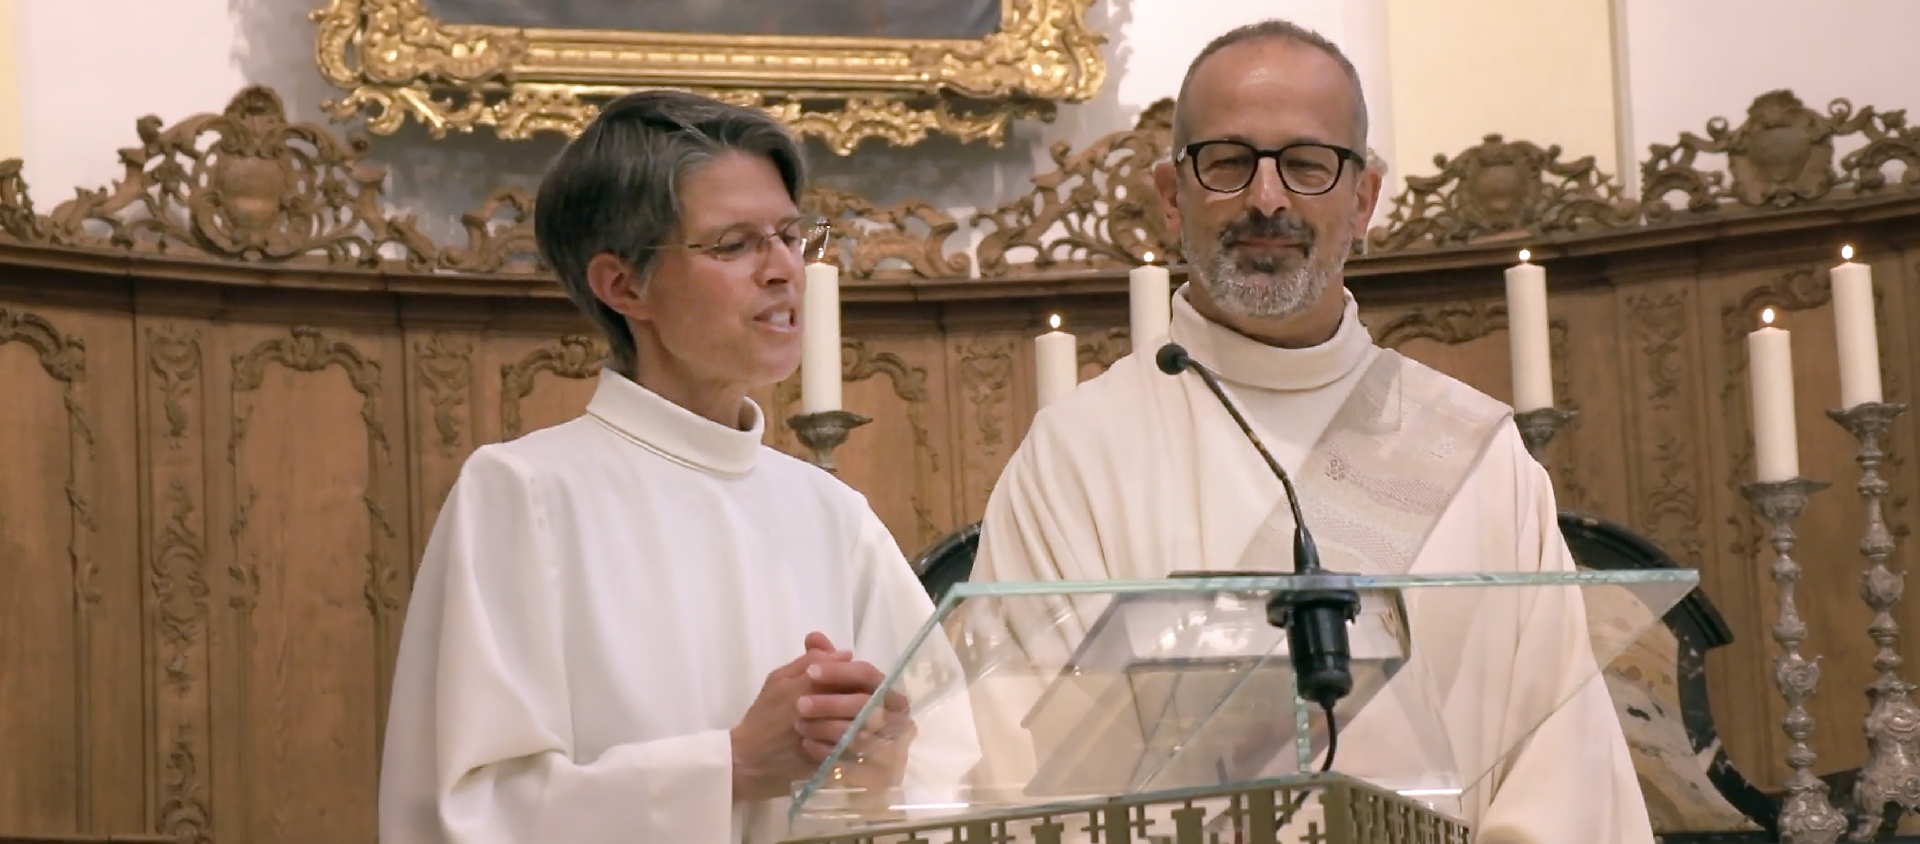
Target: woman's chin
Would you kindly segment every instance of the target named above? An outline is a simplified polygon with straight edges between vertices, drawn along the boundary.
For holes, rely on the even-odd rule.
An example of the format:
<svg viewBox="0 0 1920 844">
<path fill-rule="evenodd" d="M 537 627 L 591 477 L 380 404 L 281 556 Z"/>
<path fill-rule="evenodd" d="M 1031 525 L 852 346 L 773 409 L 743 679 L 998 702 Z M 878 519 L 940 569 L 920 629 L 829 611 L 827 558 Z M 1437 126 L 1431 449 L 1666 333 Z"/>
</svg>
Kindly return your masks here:
<svg viewBox="0 0 1920 844">
<path fill-rule="evenodd" d="M 764 366 L 760 367 L 754 379 L 753 388 L 763 388 L 772 387 L 784 382 L 796 375 L 800 368 L 800 359 L 797 354 L 790 357 L 780 356 L 764 361 Z"/>
</svg>

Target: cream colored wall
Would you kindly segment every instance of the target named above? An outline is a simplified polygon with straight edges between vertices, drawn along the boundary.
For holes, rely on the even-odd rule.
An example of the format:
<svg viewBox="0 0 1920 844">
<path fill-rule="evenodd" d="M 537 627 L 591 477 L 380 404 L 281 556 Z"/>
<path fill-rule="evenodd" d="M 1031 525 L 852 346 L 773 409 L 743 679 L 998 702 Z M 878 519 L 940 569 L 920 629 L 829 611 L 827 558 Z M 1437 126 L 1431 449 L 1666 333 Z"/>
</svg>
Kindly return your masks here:
<svg viewBox="0 0 1920 844">
<path fill-rule="evenodd" d="M 1453 155 L 1479 143 L 1487 133 L 1563 148 L 1562 161 L 1593 155 L 1603 171 L 1618 176 L 1633 166 L 1631 153 L 1622 161 L 1616 116 L 1615 53 L 1610 0 L 1389 0 L 1388 39 L 1395 149 L 1400 166 L 1398 175 L 1432 173 L 1435 154 Z"/>
<path fill-rule="evenodd" d="M 1833 99 L 1847 98 L 1855 109 L 1870 106 L 1879 112 L 1907 110 L 1910 122 L 1920 109 L 1920 53 L 1910 43 L 1920 28 L 1920 1 L 1895 0 L 1620 0 L 1630 56 L 1632 136 L 1643 157 L 1649 144 L 1673 144 L 1683 131 L 1704 136 L 1708 119 L 1721 116 L 1738 126 L 1754 98 L 1773 89 L 1791 89 L 1815 113 L 1826 114 Z M 1866 143 L 1857 134 L 1835 144 L 1841 157 Z"/>
<path fill-rule="evenodd" d="M 19 61 L 16 49 L 16 18 L 13 0 L 0 0 L 0 159 L 19 157 L 22 152 Z"/>
</svg>

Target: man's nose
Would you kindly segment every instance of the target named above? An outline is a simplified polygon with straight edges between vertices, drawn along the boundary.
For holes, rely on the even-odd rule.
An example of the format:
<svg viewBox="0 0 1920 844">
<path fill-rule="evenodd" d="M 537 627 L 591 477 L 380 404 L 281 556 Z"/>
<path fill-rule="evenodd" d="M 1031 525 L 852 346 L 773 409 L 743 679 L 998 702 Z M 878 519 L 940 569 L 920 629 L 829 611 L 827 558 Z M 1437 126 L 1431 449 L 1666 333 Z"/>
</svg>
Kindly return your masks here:
<svg viewBox="0 0 1920 844">
<path fill-rule="evenodd" d="M 1279 173 L 1278 164 L 1269 158 L 1257 161 L 1255 172 L 1245 191 L 1245 201 L 1250 208 L 1270 217 L 1289 208 L 1292 198 Z"/>
</svg>

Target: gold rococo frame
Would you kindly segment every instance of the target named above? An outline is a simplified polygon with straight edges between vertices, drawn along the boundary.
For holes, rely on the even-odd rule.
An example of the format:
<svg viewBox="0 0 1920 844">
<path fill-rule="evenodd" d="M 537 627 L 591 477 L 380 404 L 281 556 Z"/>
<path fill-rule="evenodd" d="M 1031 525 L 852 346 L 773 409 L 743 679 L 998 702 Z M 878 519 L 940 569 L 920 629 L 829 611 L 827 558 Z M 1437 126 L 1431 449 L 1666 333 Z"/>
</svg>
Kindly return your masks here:
<svg viewBox="0 0 1920 844">
<path fill-rule="evenodd" d="M 680 88 L 768 110 L 805 136 L 817 137 L 842 156 L 870 138 L 905 147 L 935 134 L 999 145 L 1011 120 L 1024 117 L 1052 118 L 1059 103 L 1087 101 L 1105 84 L 1106 68 L 1100 47 L 1108 40 L 1085 23 L 1090 0 L 1001 0 L 1001 30 L 979 40 L 911 40 L 849 37 L 743 36 L 600 30 L 544 29 L 443 23 L 432 16 L 423 0 L 332 0 L 310 15 L 318 25 L 316 57 L 322 76 L 349 93 L 324 105 L 336 121 L 364 114 L 369 131 L 390 135 L 413 117 L 435 138 L 488 125 L 503 139 L 526 139 L 545 131 L 574 136 L 597 114 L 599 101 L 646 88 Z"/>
</svg>

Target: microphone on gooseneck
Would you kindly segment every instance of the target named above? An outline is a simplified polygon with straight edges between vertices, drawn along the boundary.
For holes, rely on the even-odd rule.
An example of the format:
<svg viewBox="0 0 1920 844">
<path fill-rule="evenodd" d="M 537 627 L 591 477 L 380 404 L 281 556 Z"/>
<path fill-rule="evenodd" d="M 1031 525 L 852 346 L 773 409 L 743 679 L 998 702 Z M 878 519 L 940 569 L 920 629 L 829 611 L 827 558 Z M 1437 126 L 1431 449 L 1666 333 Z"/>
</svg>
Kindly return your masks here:
<svg viewBox="0 0 1920 844">
<path fill-rule="evenodd" d="M 1275 592 L 1268 605 L 1269 622 L 1288 631 L 1289 649 L 1300 697 L 1320 706 L 1327 717 L 1330 743 L 1323 771 L 1332 766 L 1338 726 L 1332 723 L 1334 706 L 1352 690 L 1351 655 L 1346 623 L 1358 615 L 1359 597 L 1354 589 L 1312 589 Z M 1295 576 L 1323 574 L 1316 546 L 1307 527 L 1299 499 L 1289 475 L 1271 455 L 1207 367 L 1194 360 L 1179 344 L 1169 343 L 1160 348 L 1155 359 L 1159 370 L 1172 376 L 1191 369 L 1213 393 L 1282 484 L 1295 524 L 1293 543 Z"/>
</svg>

